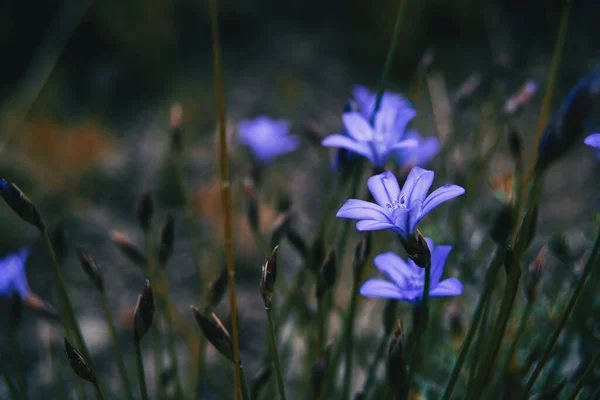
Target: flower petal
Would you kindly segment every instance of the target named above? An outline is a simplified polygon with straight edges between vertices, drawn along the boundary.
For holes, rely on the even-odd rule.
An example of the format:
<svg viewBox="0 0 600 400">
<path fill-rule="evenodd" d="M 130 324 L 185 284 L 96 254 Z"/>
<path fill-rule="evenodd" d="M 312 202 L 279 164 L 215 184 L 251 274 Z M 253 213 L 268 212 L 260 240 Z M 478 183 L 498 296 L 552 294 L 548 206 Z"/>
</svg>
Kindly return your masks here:
<svg viewBox="0 0 600 400">
<path fill-rule="evenodd" d="M 405 197 L 407 208 L 412 208 L 415 201 L 419 201 L 423 203 L 434 179 L 434 172 L 418 167 L 414 167 L 410 172 L 401 191 L 401 196 Z"/>
<path fill-rule="evenodd" d="M 429 296 L 433 297 L 456 296 L 462 294 L 463 290 L 463 284 L 456 278 L 448 278 L 440 283 L 430 291 Z"/>
<path fill-rule="evenodd" d="M 434 287 L 438 285 L 443 274 L 445 263 L 450 251 L 451 251 L 453 246 L 441 245 L 434 248 L 430 246 L 431 255 L 431 286 Z"/>
<path fill-rule="evenodd" d="M 373 140 L 373 131 L 367 120 L 359 113 L 355 112 L 351 112 L 343 114 L 342 119 L 345 126 L 347 130 L 349 135 L 355 139 L 361 141 L 368 141 Z"/>
<path fill-rule="evenodd" d="M 380 108 L 377 113 L 375 117 L 374 123 L 375 131 L 380 134 L 383 134 L 387 136 L 396 133 L 396 123 L 398 112 L 397 108 L 390 107 L 385 108 Z"/>
<path fill-rule="evenodd" d="M 395 150 L 412 148 L 416 148 L 419 144 L 417 140 L 413 139 L 405 139 L 407 140 L 402 140 L 394 144 L 389 147 L 390 150 Z"/>
<path fill-rule="evenodd" d="M 394 202 L 397 202 L 400 194 L 400 189 L 396 177 L 389 171 L 384 172 L 384 173 L 370 177 L 367 183 L 368 188 L 376 202 L 382 207 L 389 210 L 393 207 Z"/>
<path fill-rule="evenodd" d="M 362 220 L 357 222 L 356 226 L 357 230 L 362 231 L 371 231 L 388 229 L 392 229 L 396 228 L 394 224 L 373 220 Z"/>
<path fill-rule="evenodd" d="M 350 199 L 340 208 L 335 217 L 342 218 L 346 218 L 364 220 L 373 220 L 381 222 L 391 223 L 391 221 L 385 210 L 381 207 L 373 203 L 356 199 Z"/>
<path fill-rule="evenodd" d="M 423 139 L 416 131 L 410 131 L 403 137 L 406 139 L 416 139 L 419 143 L 417 147 L 401 149 L 397 154 L 396 161 L 400 166 L 405 168 L 411 166 L 423 166 L 429 163 L 437 154 L 440 148 L 440 142 L 438 138 L 434 137 L 428 137 Z"/>
<path fill-rule="evenodd" d="M 392 298 L 401 299 L 402 296 L 398 287 L 392 283 L 388 281 L 380 279 L 370 279 L 361 286 L 359 290 L 360 294 L 367 297 L 386 298 Z"/>
<path fill-rule="evenodd" d="M 600 148 L 600 133 L 596 133 L 590 135 L 585 138 L 584 143 L 589 146 L 597 148 Z"/>
<path fill-rule="evenodd" d="M 373 261 L 376 267 L 383 273 L 398 287 L 404 289 L 412 289 L 408 286 L 411 282 L 410 277 L 415 272 L 412 267 L 399 256 L 392 252 L 385 252 L 387 253 L 380 254 L 375 257 Z"/>
<path fill-rule="evenodd" d="M 395 129 L 403 135 L 409 122 L 416 116 L 417 112 L 413 109 L 409 107 L 403 107 L 398 110 L 396 118 L 396 124 Z"/>
<path fill-rule="evenodd" d="M 425 201 L 422 206 L 422 210 L 420 218 L 422 218 L 431 211 L 438 206 L 444 202 L 461 195 L 465 193 L 465 189 L 457 185 L 447 184 L 437 189 L 429 195 Z"/>
<path fill-rule="evenodd" d="M 361 155 L 370 159 L 372 158 L 372 154 L 370 149 L 366 143 L 356 141 L 349 137 L 337 134 L 334 134 L 327 137 L 322 141 L 321 145 L 328 147 L 332 147 L 343 148 L 351 151 Z"/>
</svg>

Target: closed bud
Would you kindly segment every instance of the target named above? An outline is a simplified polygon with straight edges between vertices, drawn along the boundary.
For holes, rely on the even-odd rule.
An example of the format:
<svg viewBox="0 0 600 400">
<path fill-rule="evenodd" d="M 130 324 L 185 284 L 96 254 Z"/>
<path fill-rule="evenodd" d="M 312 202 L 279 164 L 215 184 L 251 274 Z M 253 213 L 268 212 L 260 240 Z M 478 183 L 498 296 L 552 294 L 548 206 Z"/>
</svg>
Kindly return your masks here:
<svg viewBox="0 0 600 400">
<path fill-rule="evenodd" d="M 317 298 L 320 298 L 324 296 L 326 292 L 330 290 L 334 286 L 336 278 L 336 268 L 337 270 L 335 253 L 332 251 L 329 255 L 326 261 L 323 265 L 320 272 L 319 278 L 317 282 L 316 293 Z"/>
<path fill-rule="evenodd" d="M 174 221 L 173 217 L 169 214 L 166 221 L 161 233 L 161 239 L 158 251 L 158 257 L 160 266 L 164 267 L 172 254 L 174 245 Z"/>
<path fill-rule="evenodd" d="M 262 271 L 260 283 L 260 291 L 266 310 L 271 310 L 272 306 L 272 298 L 276 279 L 277 267 L 277 255 L 278 245 L 273 250 L 271 256 L 267 259 L 262 267 Z"/>
<path fill-rule="evenodd" d="M 147 233 L 151 230 L 152 220 L 154 212 L 154 208 L 152 198 L 149 192 L 145 192 L 142 196 L 139 203 L 138 210 L 138 217 L 140 225 L 143 231 Z"/>
<path fill-rule="evenodd" d="M 89 382 L 96 383 L 96 379 L 93 374 L 91 370 L 82 356 L 68 341 L 65 336 L 64 341 L 65 347 L 65 351 L 71 367 L 76 374 L 83 379 Z"/>
<path fill-rule="evenodd" d="M 281 243 L 281 241 L 286 235 L 290 228 L 291 222 L 291 214 L 288 212 L 284 212 L 286 213 L 279 214 L 273 226 L 271 237 L 271 248 L 273 248 Z"/>
<path fill-rule="evenodd" d="M 509 129 L 508 138 L 509 150 L 511 155 L 515 161 L 518 165 L 522 164 L 523 160 L 523 148 L 521 138 L 519 133 L 515 126 L 511 125 Z"/>
<path fill-rule="evenodd" d="M 308 251 L 308 247 L 303 238 L 291 227 L 286 234 L 288 240 L 293 247 L 299 252 L 303 259 L 307 257 Z"/>
<path fill-rule="evenodd" d="M 513 208 L 511 204 L 505 204 L 496 214 L 494 221 L 490 230 L 490 237 L 498 244 L 502 244 L 506 242 L 513 228 L 513 221 L 514 219 Z"/>
<path fill-rule="evenodd" d="M 80 248 L 77 248 L 76 251 L 81 264 L 84 271 L 90 278 L 92 282 L 101 293 L 104 289 L 103 283 L 103 279 L 102 275 L 93 258 L 86 253 Z"/>
<path fill-rule="evenodd" d="M 40 230 L 44 230 L 45 227 L 37 210 L 33 204 L 29 199 L 14 183 L 10 183 L 3 179 L 0 179 L 0 194 L 6 202 L 21 219 L 33 225 Z"/>
<path fill-rule="evenodd" d="M 422 268 L 426 268 L 430 264 L 431 260 L 431 255 L 430 250 L 426 241 L 424 237 L 421 232 L 417 228 L 416 232 L 416 236 L 412 236 L 407 239 L 401 238 L 401 241 L 409 257 L 414 261 L 416 265 Z"/>
<path fill-rule="evenodd" d="M 259 216 L 259 211 L 258 202 L 256 197 L 254 181 L 250 178 L 246 178 L 243 182 L 245 199 L 246 203 L 246 213 L 250 227 L 255 231 L 260 231 Z"/>
<path fill-rule="evenodd" d="M 382 316 L 383 327 L 386 334 L 391 334 L 393 329 L 395 328 L 397 322 L 397 318 L 398 300 L 394 299 L 387 299 L 385 307 Z"/>
<path fill-rule="evenodd" d="M 232 362 L 234 362 L 231 339 L 228 333 L 213 313 L 214 322 L 206 317 L 196 308 L 192 306 L 192 311 L 197 322 L 198 323 L 203 334 L 210 343 L 223 355 Z"/>
<path fill-rule="evenodd" d="M 111 240 L 128 259 L 135 264 L 141 267 L 146 267 L 147 261 L 144 255 L 133 245 L 128 237 L 124 233 L 116 231 L 112 231 L 111 234 Z"/>
<path fill-rule="evenodd" d="M 368 257 L 371 250 L 371 238 L 372 236 L 370 232 L 367 232 L 362 235 L 356 247 L 355 247 L 353 264 L 354 278 L 356 283 L 359 280 L 363 270 L 368 261 Z"/>
<path fill-rule="evenodd" d="M 406 391 L 407 379 L 406 367 L 404 358 L 403 343 L 404 339 L 403 334 L 403 326 L 402 321 L 398 321 L 397 325 L 393 333 L 389 348 L 386 362 L 387 378 L 390 389 L 394 396 L 394 398 L 401 398 Z"/>
<path fill-rule="evenodd" d="M 518 113 L 531 99 L 537 91 L 539 86 L 537 82 L 533 80 L 527 80 L 523 85 L 518 92 L 511 96 L 506 102 L 504 106 L 504 111 L 506 115 L 514 115 Z"/>
<path fill-rule="evenodd" d="M 560 234 L 554 234 L 550 239 L 548 245 L 549 249 L 553 256 L 565 264 L 569 265 L 573 262 L 574 258 L 564 235 Z"/>
<path fill-rule="evenodd" d="M 178 153 L 182 150 L 183 146 L 182 134 L 182 130 L 183 110 L 181 104 L 176 103 L 171 106 L 169 122 L 171 138 L 171 146 L 172 150 Z"/>
<path fill-rule="evenodd" d="M 137 342 L 141 341 L 142 337 L 147 333 L 152 324 L 155 307 L 153 293 L 149 280 L 146 280 L 145 286 L 142 294 L 138 296 L 138 298 L 134 312 L 134 340 Z"/>
<path fill-rule="evenodd" d="M 546 261 L 547 250 L 543 247 L 538 254 L 535 260 L 530 264 L 528 272 L 525 278 L 524 289 L 525 287 L 525 294 L 528 302 L 533 303 L 537 296 L 537 291 L 538 285 L 540 280 L 543 267 Z"/>
<path fill-rule="evenodd" d="M 207 300 L 210 306 L 214 308 L 220 303 L 227 288 L 228 275 L 228 271 L 226 267 L 223 267 L 219 275 L 211 284 L 209 288 L 207 296 Z"/>
<path fill-rule="evenodd" d="M 16 328 L 20 322 L 22 317 L 23 301 L 18 293 L 15 292 L 11 297 L 11 306 L 9 322 L 12 327 Z"/>
</svg>

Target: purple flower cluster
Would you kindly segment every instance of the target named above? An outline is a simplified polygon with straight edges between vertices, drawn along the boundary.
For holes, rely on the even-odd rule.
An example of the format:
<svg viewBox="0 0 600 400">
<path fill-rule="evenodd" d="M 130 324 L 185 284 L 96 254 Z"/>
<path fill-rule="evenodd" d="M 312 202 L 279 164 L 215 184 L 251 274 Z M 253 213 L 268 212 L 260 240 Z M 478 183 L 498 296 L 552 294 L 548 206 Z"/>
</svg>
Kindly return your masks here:
<svg viewBox="0 0 600 400">
<path fill-rule="evenodd" d="M 283 119 L 275 120 L 265 116 L 262 116 L 252 120 L 243 120 L 238 125 L 238 135 L 240 142 L 249 148 L 254 156 L 257 162 L 264 165 L 269 163 L 279 156 L 296 150 L 299 146 L 299 139 L 295 136 L 289 135 L 289 122 Z"/>
<path fill-rule="evenodd" d="M 600 160 L 600 133 L 595 133 L 590 135 L 585 138 L 584 143 L 589 146 L 596 148 L 598 152 L 598 157 Z"/>
</svg>

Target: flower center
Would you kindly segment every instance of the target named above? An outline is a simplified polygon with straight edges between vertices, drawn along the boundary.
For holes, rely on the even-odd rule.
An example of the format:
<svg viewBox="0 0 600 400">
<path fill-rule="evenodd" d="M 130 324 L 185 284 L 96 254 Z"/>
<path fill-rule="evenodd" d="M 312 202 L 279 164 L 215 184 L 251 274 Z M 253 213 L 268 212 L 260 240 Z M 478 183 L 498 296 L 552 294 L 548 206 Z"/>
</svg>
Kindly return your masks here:
<svg viewBox="0 0 600 400">
<path fill-rule="evenodd" d="M 396 199 L 392 202 L 388 202 L 385 204 L 386 208 L 390 211 L 392 211 L 399 208 L 403 208 L 403 209 L 407 207 L 406 201 L 406 197 L 404 196 L 400 196 L 400 197 Z M 385 177 L 384 180 L 384 184 L 386 180 L 386 178 Z"/>
</svg>

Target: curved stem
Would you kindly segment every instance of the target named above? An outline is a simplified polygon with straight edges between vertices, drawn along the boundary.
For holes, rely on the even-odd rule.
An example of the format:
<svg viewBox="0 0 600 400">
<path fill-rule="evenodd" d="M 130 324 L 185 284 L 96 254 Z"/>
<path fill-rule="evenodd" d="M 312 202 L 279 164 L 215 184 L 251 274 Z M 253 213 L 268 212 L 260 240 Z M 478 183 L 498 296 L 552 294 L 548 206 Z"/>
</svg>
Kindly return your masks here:
<svg viewBox="0 0 600 400">
<path fill-rule="evenodd" d="M 278 349 L 276 339 L 272 313 L 271 309 L 267 309 L 266 311 L 269 327 L 269 333 L 271 348 L 272 356 L 275 368 L 279 393 L 281 400 L 285 400 L 286 398 L 283 378 L 281 370 Z"/>
<path fill-rule="evenodd" d="M 140 345 L 140 341 L 134 339 L 135 354 L 136 358 L 137 372 L 140 392 L 141 400 L 148 400 L 148 395 L 145 377 L 143 361 L 141 351 Z"/>
<path fill-rule="evenodd" d="M 526 387 L 521 398 L 526 398 L 538 377 L 541 371 L 550 357 L 550 354 L 560 335 L 578 299 L 582 292 L 588 277 L 593 269 L 594 264 L 594 260 L 598 254 L 600 246 L 600 232 L 599 232 L 594 244 L 590 255 L 588 259 L 578 283 L 570 298 L 566 308 L 560 320 L 558 325 L 553 332 L 545 348 L 539 361 L 530 378 L 527 382 Z"/>
<path fill-rule="evenodd" d="M 503 260 L 504 247 L 498 247 L 487 271 L 485 281 L 484 288 L 476 306 L 471 323 L 461 347 L 458 357 L 455 363 L 448 383 L 442 397 L 442 400 L 449 400 L 457 382 L 463 365 L 476 332 L 484 310 L 490 295 L 493 289 L 496 277 Z"/>
<path fill-rule="evenodd" d="M 109 306 L 107 297 L 105 291 L 101 289 L 101 297 L 103 305 L 105 316 L 108 324 L 117 363 L 118 368 L 120 373 L 126 398 L 132 400 L 133 398 L 133 394 L 122 355 L 120 349 L 117 336 Z"/>
</svg>

